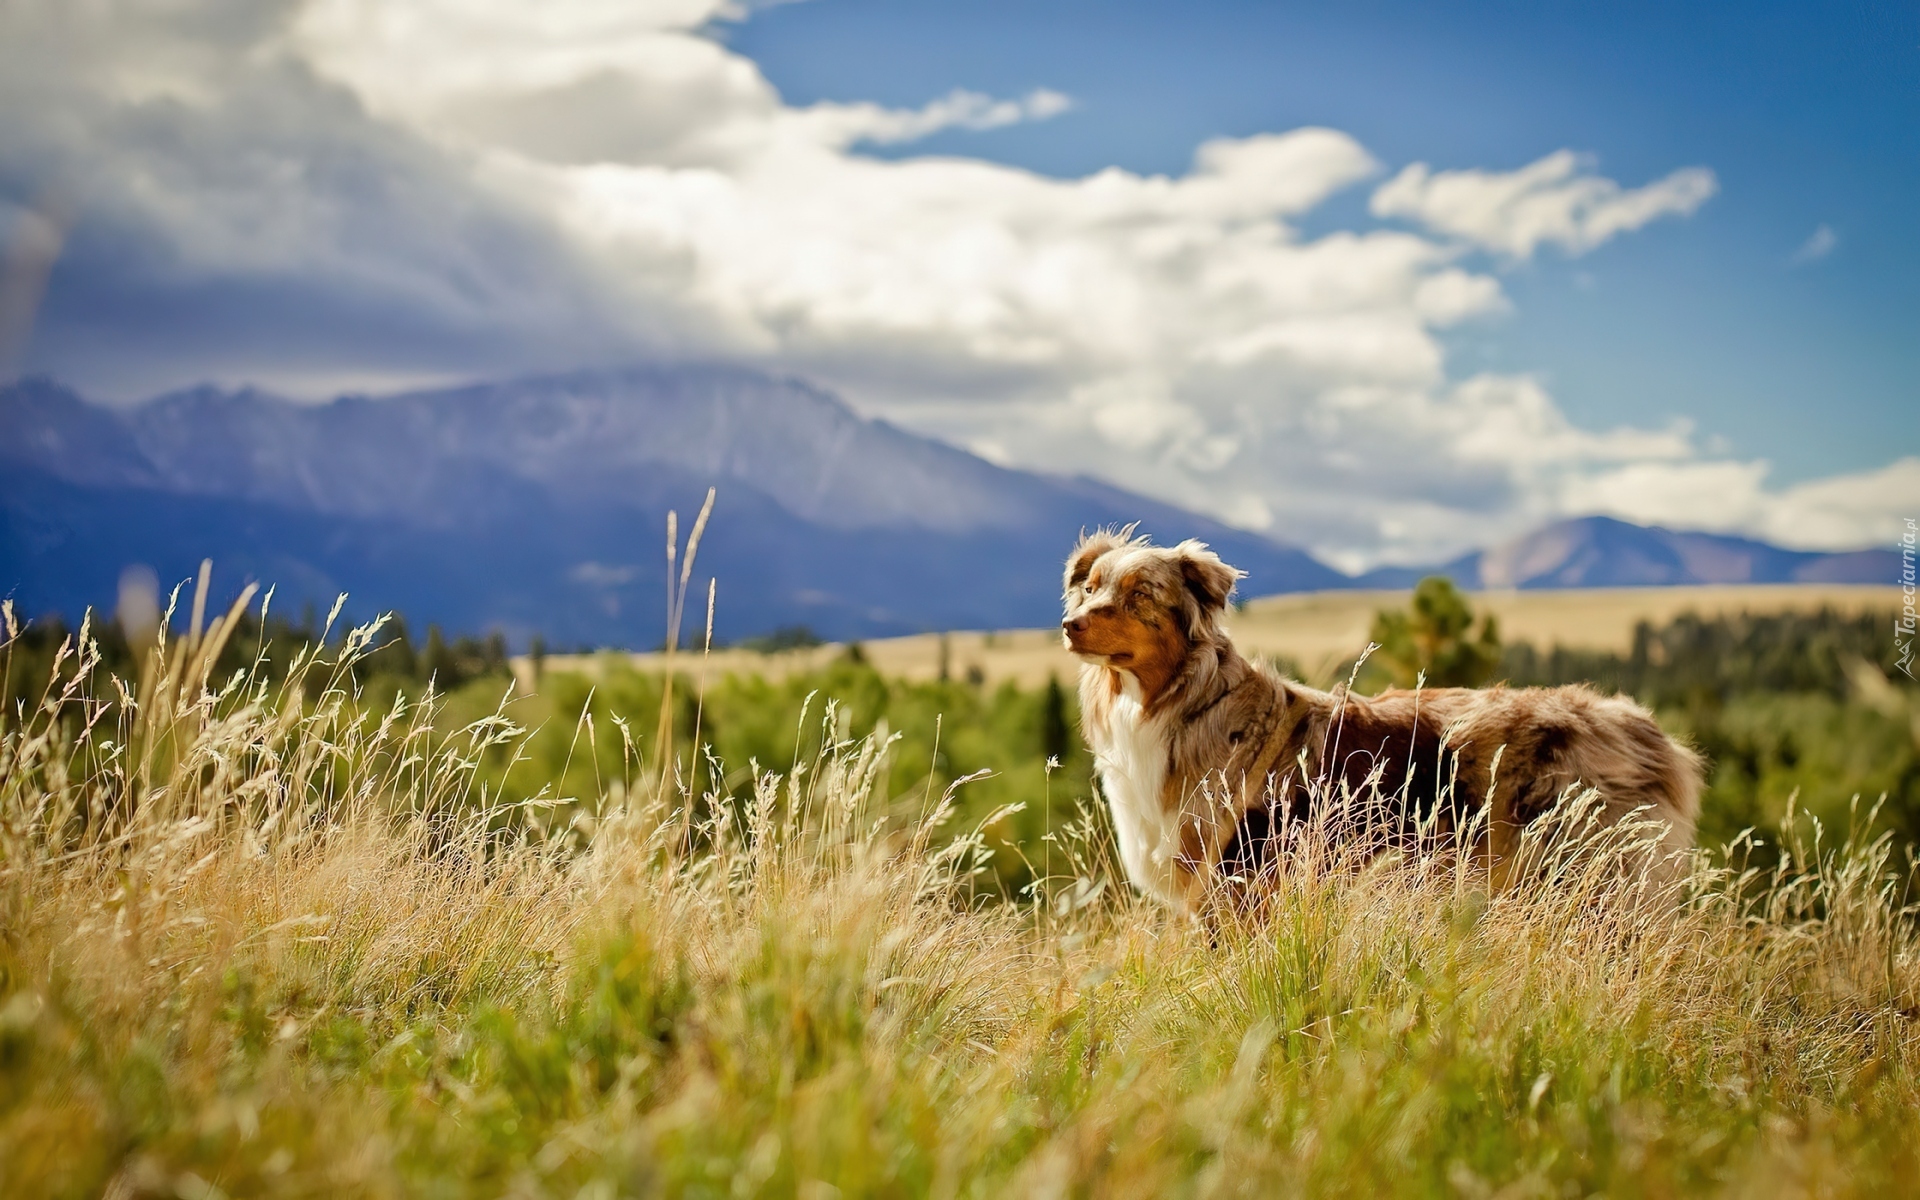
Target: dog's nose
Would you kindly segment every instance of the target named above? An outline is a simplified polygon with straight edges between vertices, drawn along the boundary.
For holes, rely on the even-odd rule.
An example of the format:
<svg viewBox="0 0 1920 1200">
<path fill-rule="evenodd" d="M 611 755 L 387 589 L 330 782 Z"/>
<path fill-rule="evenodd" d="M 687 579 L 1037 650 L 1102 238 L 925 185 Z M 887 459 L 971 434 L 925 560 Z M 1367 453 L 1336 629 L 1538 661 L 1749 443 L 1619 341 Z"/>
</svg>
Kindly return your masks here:
<svg viewBox="0 0 1920 1200">
<path fill-rule="evenodd" d="M 1088 621 L 1083 617 L 1071 618 L 1063 620 L 1062 625 L 1063 631 L 1071 633 L 1085 633 L 1088 627 Z"/>
</svg>

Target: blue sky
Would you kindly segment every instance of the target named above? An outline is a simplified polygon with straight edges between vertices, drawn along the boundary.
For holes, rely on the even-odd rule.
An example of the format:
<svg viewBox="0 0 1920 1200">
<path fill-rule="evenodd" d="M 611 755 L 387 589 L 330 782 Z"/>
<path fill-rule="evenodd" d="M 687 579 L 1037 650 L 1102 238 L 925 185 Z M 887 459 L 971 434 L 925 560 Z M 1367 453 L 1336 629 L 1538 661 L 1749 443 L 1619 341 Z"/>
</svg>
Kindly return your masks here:
<svg viewBox="0 0 1920 1200">
<path fill-rule="evenodd" d="M 1920 9 L 1886 6 L 1263 5 L 817 0 L 737 11 L 723 0 L 418 0 L 402 22 L 382 0 L 193 0 L 113 8 L 19 0 L 0 16 L 0 235 L 10 263 L 0 295 L 0 369 L 48 372 L 105 399 L 130 400 L 199 380 L 263 385 L 299 397 L 634 361 L 729 360 L 817 379 L 865 410 L 1019 467 L 1093 475 L 1303 545 L 1342 566 L 1432 560 L 1567 516 L 1596 512 L 1826 549 L 1886 543 L 1920 504 L 1920 232 Z M 24 298 L 40 298 L 30 336 L 16 319 Z"/>
<path fill-rule="evenodd" d="M 1770 458 L 1783 482 L 1883 463 L 1891 451 L 1920 449 L 1920 37 L 1920 6 L 1884 4 L 1315 4 L 837 0 L 764 9 L 725 34 L 795 103 L 865 98 L 904 106 L 956 86 L 1005 95 L 1048 86 L 1074 97 L 1076 108 L 1055 120 L 983 132 L 947 131 L 892 154 L 969 154 L 1070 178 L 1114 164 L 1149 173 L 1180 173 L 1201 140 L 1316 124 L 1346 130 L 1386 162 L 1513 168 L 1566 145 L 1596 155 L 1603 172 L 1624 180 L 1645 180 L 1686 162 L 1710 166 L 1721 192 L 1687 223 L 1652 227 L 1577 261 L 1549 254 L 1507 278 L 1515 312 L 1496 328 L 1455 342 L 1462 360 L 1543 374 L 1570 416 L 1591 424 L 1691 416 L 1736 453 Z M 1836 233 L 1834 249 L 1815 262 L 1793 257 L 1823 225 Z M 1328 222 L 1350 222 L 1365 211 L 1359 195 L 1328 208 Z"/>
</svg>

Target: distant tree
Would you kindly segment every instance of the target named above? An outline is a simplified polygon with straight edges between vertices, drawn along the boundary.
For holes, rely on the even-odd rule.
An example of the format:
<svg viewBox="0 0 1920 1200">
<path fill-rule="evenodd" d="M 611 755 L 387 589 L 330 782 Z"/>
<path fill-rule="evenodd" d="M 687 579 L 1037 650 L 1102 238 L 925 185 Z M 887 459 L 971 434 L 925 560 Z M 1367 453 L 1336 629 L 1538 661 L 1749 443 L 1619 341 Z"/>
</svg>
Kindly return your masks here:
<svg viewBox="0 0 1920 1200">
<path fill-rule="evenodd" d="M 419 669 L 425 677 L 435 680 L 440 689 L 445 690 L 457 685 L 455 660 L 438 624 L 429 624 L 425 652 L 421 657 Z"/>
<path fill-rule="evenodd" d="M 1894 616 L 1886 612 L 1843 613 L 1823 608 L 1817 612 L 1743 613 L 1706 617 L 1688 612 L 1661 626 L 1639 622 L 1627 653 L 1552 646 L 1541 650 L 1521 641 L 1506 649 L 1500 674 L 1516 685 L 1552 685 L 1578 681 L 1591 682 L 1605 690 L 1625 692 L 1656 708 L 1702 708 L 1755 692 L 1817 694 L 1844 701 L 1854 691 L 1850 664 L 1874 663 L 1895 687 L 1913 688 L 1895 668 L 1886 631 Z"/>
<path fill-rule="evenodd" d="M 1375 689 L 1386 686 L 1413 687 L 1423 674 L 1426 687 L 1479 686 L 1492 679 L 1501 662 L 1501 643 L 1495 618 L 1488 614 L 1480 620 L 1477 631 L 1470 604 L 1450 580 L 1433 575 L 1419 581 L 1407 611 L 1382 610 L 1377 613 L 1369 637 L 1379 647 L 1365 664 L 1363 679 Z"/>
<path fill-rule="evenodd" d="M 824 644 L 822 639 L 807 625 L 789 625 L 777 628 L 768 634 L 745 639 L 740 644 L 742 648 L 765 654 L 816 647 Z"/>
<path fill-rule="evenodd" d="M 379 652 L 378 669 L 410 679 L 415 678 L 419 669 L 418 655 L 411 641 L 407 626 L 403 617 L 395 612 L 387 627 L 387 640 Z"/>
<path fill-rule="evenodd" d="M 529 645 L 529 654 L 534 682 L 537 687 L 543 675 L 547 650 L 545 637 L 537 633 L 531 637 Z"/>
<path fill-rule="evenodd" d="M 1050 675 L 1042 696 L 1040 730 L 1041 752 L 1043 759 L 1064 762 L 1072 748 L 1070 740 L 1071 732 L 1064 692 L 1056 675 Z"/>
</svg>

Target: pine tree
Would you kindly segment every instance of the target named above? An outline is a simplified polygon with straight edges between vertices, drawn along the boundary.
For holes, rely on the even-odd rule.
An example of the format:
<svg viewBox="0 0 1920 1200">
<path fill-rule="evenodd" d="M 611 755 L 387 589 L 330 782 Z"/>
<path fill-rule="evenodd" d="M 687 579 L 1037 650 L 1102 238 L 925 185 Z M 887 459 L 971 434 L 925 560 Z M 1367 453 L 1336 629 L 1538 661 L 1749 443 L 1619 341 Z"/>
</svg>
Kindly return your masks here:
<svg viewBox="0 0 1920 1200">
<path fill-rule="evenodd" d="M 419 669 L 418 655 L 411 641 L 405 619 L 395 612 L 387 627 L 388 638 L 376 661 L 375 670 L 391 672 L 409 679 L 417 678 Z"/>
<path fill-rule="evenodd" d="M 1368 661 L 1364 678 L 1369 685 L 1411 688 L 1423 677 L 1426 687 L 1478 687 L 1491 679 L 1501 663 L 1501 644 L 1496 620 L 1490 613 L 1482 618 L 1477 633 L 1473 630 L 1474 614 L 1465 597 L 1448 578 L 1430 575 L 1416 586 L 1408 612 L 1384 610 L 1377 613 L 1369 637 L 1379 648 Z"/>
<path fill-rule="evenodd" d="M 1071 748 L 1071 732 L 1066 710 L 1065 696 L 1057 676 L 1050 675 L 1043 694 L 1040 728 L 1042 754 L 1044 759 L 1064 762 Z"/>
<path fill-rule="evenodd" d="M 420 667 L 425 676 L 435 681 L 437 687 L 443 692 L 457 686 L 455 661 L 438 624 L 429 624 L 427 641 Z"/>
</svg>

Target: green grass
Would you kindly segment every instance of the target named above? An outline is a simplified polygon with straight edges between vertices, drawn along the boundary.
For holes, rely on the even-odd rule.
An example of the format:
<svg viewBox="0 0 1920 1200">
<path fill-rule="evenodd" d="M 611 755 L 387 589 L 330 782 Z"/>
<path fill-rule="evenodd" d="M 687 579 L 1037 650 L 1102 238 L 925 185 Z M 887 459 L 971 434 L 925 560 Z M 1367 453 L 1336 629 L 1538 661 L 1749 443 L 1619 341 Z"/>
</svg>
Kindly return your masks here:
<svg viewBox="0 0 1920 1200">
<path fill-rule="evenodd" d="M 1071 813 L 1091 800 L 1092 761 L 1075 727 L 1076 707 L 1068 688 L 1022 689 L 1008 682 L 992 689 L 960 681 L 914 682 L 885 678 L 865 661 L 846 656 L 822 669 L 776 681 L 750 675 L 717 676 L 696 687 L 698 667 L 678 677 L 674 752 L 683 769 L 683 784 L 701 794 L 721 793 L 735 806 L 746 804 L 763 772 L 785 773 L 836 739 L 871 737 L 890 745 L 875 790 L 899 803 L 896 818 L 913 819 L 930 788 L 938 794 L 958 778 L 975 777 L 956 797 L 956 821 L 971 827 L 999 813 L 986 836 L 1001 851 L 973 885 L 1016 896 L 1046 864 L 1045 837 L 1052 814 Z M 663 677 L 611 662 L 597 680 L 555 671 L 543 676 L 538 694 L 509 702 L 506 711 L 533 733 L 486 756 L 480 775 L 485 784 L 506 799 L 554 801 L 538 819 L 543 825 L 588 818 L 623 800 L 655 735 Z M 436 723 L 450 731 L 489 714 L 501 701 L 506 681 L 485 678 L 451 696 Z"/>
<path fill-rule="evenodd" d="M 219 627 L 155 656 L 125 690 L 88 668 L 0 732 L 0 1196 L 547 1195 L 1898 1195 L 1920 1177 L 1920 948 L 1887 845 L 1810 826 L 1780 871 L 1744 875 L 1703 863 L 1675 911 L 1638 901 L 1604 848 L 1556 861 L 1556 882 L 1487 896 L 1470 871 L 1438 858 L 1361 865 L 1307 852 L 1278 884 L 1265 920 L 1199 925 L 1138 904 L 1113 874 L 1095 820 L 1061 834 L 1045 905 L 985 898 L 989 817 L 956 818 L 965 790 L 902 784 L 886 744 L 829 723 L 730 802 L 687 805 L 643 754 L 603 764 L 587 819 L 499 793 L 487 759 L 518 754 L 526 735 L 488 713 L 455 730 L 430 706 L 369 711 L 352 690 L 351 654 L 302 659 L 277 681 L 209 680 Z"/>
</svg>

